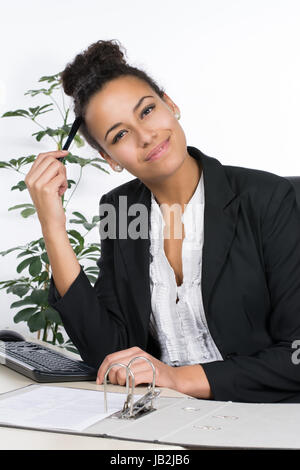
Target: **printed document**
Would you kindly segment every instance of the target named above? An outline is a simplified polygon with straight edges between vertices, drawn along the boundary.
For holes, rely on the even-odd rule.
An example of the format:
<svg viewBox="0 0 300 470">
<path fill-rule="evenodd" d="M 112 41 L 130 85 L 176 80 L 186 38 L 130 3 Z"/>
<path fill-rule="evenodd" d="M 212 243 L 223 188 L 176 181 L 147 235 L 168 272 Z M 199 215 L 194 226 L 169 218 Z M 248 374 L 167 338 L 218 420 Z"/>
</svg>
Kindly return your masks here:
<svg viewBox="0 0 300 470">
<path fill-rule="evenodd" d="M 18 394 L 0 399 L 0 423 L 15 426 L 66 430 L 81 431 L 112 414 L 122 409 L 125 401 L 126 395 L 119 393 L 107 393 L 108 412 L 104 413 L 104 393 L 101 391 L 96 391 L 41 385 L 27 386 Z"/>
</svg>

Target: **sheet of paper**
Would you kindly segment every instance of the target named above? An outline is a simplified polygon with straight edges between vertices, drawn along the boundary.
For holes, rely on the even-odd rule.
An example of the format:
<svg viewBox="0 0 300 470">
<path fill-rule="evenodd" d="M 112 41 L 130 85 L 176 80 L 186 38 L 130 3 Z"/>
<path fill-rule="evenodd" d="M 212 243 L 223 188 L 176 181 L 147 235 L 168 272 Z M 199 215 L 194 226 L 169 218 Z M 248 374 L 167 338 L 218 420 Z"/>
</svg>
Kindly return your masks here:
<svg viewBox="0 0 300 470">
<path fill-rule="evenodd" d="M 108 412 L 104 413 L 104 393 L 101 391 L 94 391 L 63 387 L 41 385 L 25 387 L 19 394 L 13 396 L 3 397 L 0 401 L 0 423 L 26 427 L 81 431 L 101 420 L 113 413 L 123 408 L 124 402 L 126 395 L 118 393 L 107 393 L 108 408 Z M 134 397 L 137 400 L 139 396 Z"/>
</svg>

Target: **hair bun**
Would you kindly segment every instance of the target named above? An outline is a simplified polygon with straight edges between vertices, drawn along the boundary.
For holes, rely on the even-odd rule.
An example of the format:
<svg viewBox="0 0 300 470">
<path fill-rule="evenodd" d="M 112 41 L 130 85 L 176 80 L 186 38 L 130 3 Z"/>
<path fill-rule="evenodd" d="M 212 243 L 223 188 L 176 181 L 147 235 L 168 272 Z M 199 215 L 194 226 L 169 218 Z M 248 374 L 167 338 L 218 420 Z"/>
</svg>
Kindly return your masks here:
<svg viewBox="0 0 300 470">
<path fill-rule="evenodd" d="M 116 64 L 117 63 L 122 64 L 126 64 L 126 61 L 124 59 L 124 54 L 121 50 L 122 46 L 118 40 L 104 41 L 99 41 L 97 42 L 89 46 L 89 47 L 86 51 L 86 59 L 88 63 L 92 66 Z"/>
<path fill-rule="evenodd" d="M 83 53 L 76 56 L 72 63 L 69 63 L 60 75 L 64 91 L 69 96 L 73 96 L 79 84 L 83 82 L 90 74 L 101 74 L 106 71 L 108 71 L 113 67 L 122 65 L 126 65 L 126 61 L 124 58 L 124 54 L 121 49 L 124 49 L 118 40 L 100 40 L 90 45 Z"/>
</svg>

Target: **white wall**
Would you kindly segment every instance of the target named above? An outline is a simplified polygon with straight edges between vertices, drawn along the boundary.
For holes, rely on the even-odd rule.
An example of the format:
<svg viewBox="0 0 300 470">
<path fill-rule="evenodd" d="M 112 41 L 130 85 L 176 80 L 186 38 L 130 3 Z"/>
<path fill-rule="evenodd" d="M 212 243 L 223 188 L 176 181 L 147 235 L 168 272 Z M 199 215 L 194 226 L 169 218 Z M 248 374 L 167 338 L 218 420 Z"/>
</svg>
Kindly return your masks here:
<svg viewBox="0 0 300 470">
<path fill-rule="evenodd" d="M 148 2 L 140 0 L 116 0 L 112 2 L 100 0 L 54 0 L 47 2 L 40 0 L 2 2 L 0 13 L 1 73 L 0 80 L 0 115 L 7 111 L 41 104 L 41 99 L 23 95 L 27 90 L 41 87 L 37 80 L 42 76 L 57 73 L 77 54 L 98 39 L 118 39 L 126 49 L 128 60 L 131 64 L 142 68 L 156 79 L 181 110 L 181 123 L 186 133 L 188 145 L 196 146 L 209 155 L 218 158 L 222 163 L 261 169 L 284 175 L 299 174 L 300 68 L 299 46 L 300 42 L 300 4 L 298 0 L 186 0 L 152 0 Z M 28 193 L 9 190 L 20 178 L 13 172 L 0 169 L 0 210 L 1 222 L 0 251 L 26 243 L 42 235 L 37 218 L 22 219 L 15 211 L 7 212 L 8 207 L 31 200 Z M 7 160 L 54 149 L 51 139 L 37 143 L 30 135 L 39 129 L 31 122 L 21 118 L 0 119 L 1 160 Z M 81 210 L 89 216 L 97 214 L 99 199 L 104 192 L 134 177 L 128 173 L 108 175 L 86 169 L 78 194 L 69 210 Z M 19 299 L 0 290 L 0 328 L 10 327 L 21 332 L 28 332 L 24 323 L 14 325 L 12 318 L 17 309 L 10 311 L 10 304 Z M 15 254 L 0 258 L 0 280 L 17 278 Z M 46 126 L 59 122 L 59 115 L 51 117 L 46 114 L 42 121 Z M 96 155 L 95 151 L 86 147 L 77 152 L 83 156 Z M 68 176 L 77 176 L 70 165 Z M 98 233 L 94 230 L 93 239 L 98 241 Z"/>
</svg>

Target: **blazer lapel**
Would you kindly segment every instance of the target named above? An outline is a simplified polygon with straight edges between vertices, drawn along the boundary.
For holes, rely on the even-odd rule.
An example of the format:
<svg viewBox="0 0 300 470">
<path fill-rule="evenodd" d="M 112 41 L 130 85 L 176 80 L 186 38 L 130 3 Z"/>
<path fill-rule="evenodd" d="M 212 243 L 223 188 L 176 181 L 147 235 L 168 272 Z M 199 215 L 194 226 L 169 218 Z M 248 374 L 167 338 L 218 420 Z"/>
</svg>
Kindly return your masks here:
<svg viewBox="0 0 300 470">
<path fill-rule="evenodd" d="M 209 303 L 213 290 L 214 285 L 226 260 L 229 251 L 235 234 L 235 230 L 238 218 L 240 199 L 233 191 L 229 183 L 223 166 L 218 160 L 203 154 L 196 148 L 192 147 L 188 147 L 189 154 L 200 161 L 202 165 L 204 181 L 205 202 L 204 219 L 204 240 L 202 258 L 202 278 L 201 285 L 204 310 L 207 316 L 209 316 Z"/>
<path fill-rule="evenodd" d="M 136 309 L 139 314 L 139 319 L 141 320 L 144 333 L 145 340 L 148 335 L 148 328 L 151 311 L 150 273 L 149 274 L 150 262 L 150 241 L 149 237 L 151 202 L 151 192 L 141 181 L 137 179 L 137 186 L 135 190 L 127 194 L 127 203 L 128 209 L 135 204 L 141 204 L 145 207 L 148 221 L 148 233 L 145 239 L 141 238 L 133 239 L 128 236 L 126 239 L 118 239 L 119 244 L 126 267 L 131 289 L 133 301 Z M 127 215 L 128 227 L 139 214 L 135 215 Z M 140 231 L 143 231 L 141 226 Z M 117 229 L 118 231 L 118 222 Z"/>
<path fill-rule="evenodd" d="M 235 195 L 229 184 L 224 168 L 218 160 L 207 156 L 194 147 L 188 146 L 187 150 L 190 155 L 201 163 L 203 171 L 205 199 L 204 224 L 204 239 L 202 265 L 202 294 L 205 313 L 209 316 L 209 302 L 215 283 L 225 261 L 233 239 L 238 216 L 239 202 L 239 197 Z M 121 251 L 126 267 L 135 305 L 142 323 L 144 334 L 147 335 L 151 308 L 151 298 L 149 269 L 150 265 L 150 243 L 149 234 L 150 226 L 151 192 L 142 182 L 137 179 L 136 190 L 127 194 L 128 208 L 133 204 L 140 203 L 146 207 L 148 216 L 148 239 L 139 238 L 135 240 L 130 238 L 118 240 Z M 128 216 L 128 226 L 137 216 Z"/>
</svg>

